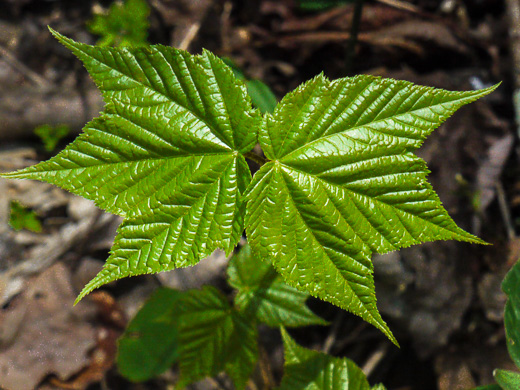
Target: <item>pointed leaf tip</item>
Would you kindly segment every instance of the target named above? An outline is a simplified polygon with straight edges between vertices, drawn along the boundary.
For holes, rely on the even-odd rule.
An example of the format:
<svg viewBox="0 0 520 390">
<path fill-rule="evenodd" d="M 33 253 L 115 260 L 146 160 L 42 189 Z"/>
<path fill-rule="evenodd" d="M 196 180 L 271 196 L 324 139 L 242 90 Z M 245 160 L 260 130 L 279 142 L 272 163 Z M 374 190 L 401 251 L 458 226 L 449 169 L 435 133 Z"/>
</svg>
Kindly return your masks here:
<svg viewBox="0 0 520 390">
<path fill-rule="evenodd" d="M 255 176 L 248 190 L 246 227 L 251 246 L 258 256 L 269 259 L 288 283 L 356 314 L 382 331 L 393 343 L 398 344 L 377 311 L 371 259 L 372 253 L 385 253 L 429 241 L 444 240 L 457 240 L 484 244 L 482 240 L 459 228 L 447 213 L 427 179 L 428 170 L 425 162 L 413 153 L 431 133 L 459 108 L 493 91 L 498 85 L 479 91 L 454 92 L 415 85 L 409 82 L 363 75 L 330 81 L 320 75 L 303 84 L 283 98 L 272 115 L 266 115 L 259 133 L 259 142 L 271 163 L 265 164 Z"/>
</svg>

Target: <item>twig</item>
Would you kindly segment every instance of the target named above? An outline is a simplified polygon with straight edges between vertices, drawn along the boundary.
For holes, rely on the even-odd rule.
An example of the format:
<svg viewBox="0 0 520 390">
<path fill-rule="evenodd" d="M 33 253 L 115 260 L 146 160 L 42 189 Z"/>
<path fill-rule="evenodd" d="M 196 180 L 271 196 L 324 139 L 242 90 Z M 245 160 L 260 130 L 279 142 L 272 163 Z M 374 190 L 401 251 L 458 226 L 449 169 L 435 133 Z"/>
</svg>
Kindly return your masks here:
<svg viewBox="0 0 520 390">
<path fill-rule="evenodd" d="M 401 0 L 376 0 L 377 2 L 399 9 L 415 13 L 421 13 L 421 9 L 416 6 L 412 4 L 405 2 Z"/>
<path fill-rule="evenodd" d="M 510 211 L 503 186 L 501 182 L 496 183 L 496 190 L 497 198 L 505 227 L 506 227 L 507 233 L 510 240 L 514 239 L 516 236 L 516 234 L 512 220 Z"/>
<path fill-rule="evenodd" d="M 360 335 L 363 330 L 367 328 L 367 323 L 365 322 L 361 322 L 358 326 L 351 331 L 349 333 L 347 336 L 337 342 L 334 346 L 334 350 L 336 351 L 340 351 L 344 349 L 344 348 L 355 341 L 359 340 Z"/>
<path fill-rule="evenodd" d="M 325 341 L 323 346 L 322 351 L 323 352 L 328 354 L 333 346 L 337 339 L 337 337 L 344 314 L 344 312 L 343 311 L 339 311 L 333 322 L 331 330 L 328 335 Z"/>
<path fill-rule="evenodd" d="M 346 73 L 349 74 L 353 71 L 353 64 L 355 57 L 356 46 L 358 41 L 358 36 L 364 2 L 366 0 L 356 0 L 353 17 L 352 18 L 351 34 L 349 43 L 347 49 L 346 69 Z"/>
<path fill-rule="evenodd" d="M 264 348 L 260 344 L 259 346 L 260 358 L 259 362 L 259 366 L 263 383 L 263 389 L 268 390 L 274 388 L 275 386 L 274 378 L 268 355 Z"/>
<path fill-rule="evenodd" d="M 178 47 L 179 49 L 183 50 L 187 50 L 189 47 L 191 43 L 196 36 L 200 28 L 200 23 L 196 22 L 191 25 L 180 43 Z"/>
<path fill-rule="evenodd" d="M 14 55 L 10 53 L 7 49 L 0 45 L 0 56 L 3 57 L 4 61 L 27 78 L 37 85 L 42 89 L 47 91 L 52 89 L 53 85 L 47 80 L 30 69 L 18 60 Z"/>
<path fill-rule="evenodd" d="M 208 377 L 208 380 L 215 386 L 219 389 L 228 390 L 232 390 L 220 376 L 217 376 L 213 377 Z"/>
<path fill-rule="evenodd" d="M 375 352 L 373 353 L 363 366 L 362 369 L 363 373 L 368 377 L 371 373 L 377 366 L 381 360 L 382 360 L 386 353 L 388 348 L 389 343 L 385 343 Z"/>
<path fill-rule="evenodd" d="M 229 21 L 233 6 L 232 2 L 227 0 L 224 4 L 223 9 L 221 16 L 221 35 L 222 49 L 223 53 L 229 54 L 231 50 L 230 37 L 230 21 Z"/>
<path fill-rule="evenodd" d="M 252 152 L 248 152 L 244 154 L 245 157 L 257 163 L 260 167 L 262 166 L 269 161 L 269 160 Z"/>
</svg>

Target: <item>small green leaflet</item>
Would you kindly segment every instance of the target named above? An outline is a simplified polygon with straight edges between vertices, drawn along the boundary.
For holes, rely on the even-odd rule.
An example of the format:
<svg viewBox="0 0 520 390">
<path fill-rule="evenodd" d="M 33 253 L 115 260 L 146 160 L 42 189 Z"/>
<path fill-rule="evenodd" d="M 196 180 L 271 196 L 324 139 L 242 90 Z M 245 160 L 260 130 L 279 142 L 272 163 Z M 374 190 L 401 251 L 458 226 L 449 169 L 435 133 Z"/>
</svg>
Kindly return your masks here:
<svg viewBox="0 0 520 390">
<path fill-rule="evenodd" d="M 119 341 L 118 356 L 117 360 L 119 369 L 124 376 L 133 381 L 144 381 L 160 374 L 178 361 L 180 371 L 180 377 L 176 385 L 178 389 L 209 376 L 215 376 L 224 371 L 231 377 L 237 389 L 244 389 L 248 379 L 254 368 L 258 355 L 257 334 L 256 323 L 237 311 L 228 304 L 226 297 L 213 287 L 207 286 L 199 290 L 191 290 L 184 292 L 163 288 L 157 290 L 141 309 L 132 321 Z"/>
<path fill-rule="evenodd" d="M 197 56 L 169 47 L 158 46 L 131 49 L 101 48 L 75 42 L 51 30 L 58 39 L 81 59 L 102 92 L 107 106 L 101 116 L 87 124 L 82 134 L 62 152 L 50 160 L 4 176 L 8 177 L 43 180 L 94 201 L 101 208 L 124 217 L 110 255 L 104 268 L 85 288 L 79 296 L 79 300 L 94 289 L 110 281 L 129 276 L 157 272 L 195 264 L 219 247 L 231 253 L 243 231 L 244 204 L 242 196 L 252 176 L 242 154 L 251 150 L 255 143 L 260 116 L 253 110 L 245 86 L 235 79 L 230 69 L 209 51 Z"/>
<path fill-rule="evenodd" d="M 269 263 L 253 256 L 249 246 L 245 245 L 231 260 L 227 270 L 230 285 L 238 290 L 235 300 L 235 305 L 249 318 L 255 318 L 259 321 L 273 327 L 283 326 L 288 327 L 295 327 L 311 325 L 327 325 L 326 321 L 314 314 L 305 304 L 309 295 L 294 288 L 283 282 L 280 276 Z"/>
<path fill-rule="evenodd" d="M 255 175 L 247 194 L 246 228 L 252 249 L 260 257 L 269 259 L 287 283 L 352 312 L 378 328 L 397 344 L 395 339 L 377 310 L 372 272 L 371 253 L 383 253 L 427 241 L 454 239 L 478 243 L 482 241 L 459 228 L 448 215 L 426 179 L 428 171 L 425 162 L 412 153 L 432 131 L 460 107 L 492 91 L 495 87 L 480 91 L 452 92 L 417 86 L 408 82 L 363 75 L 331 81 L 320 75 L 285 96 L 272 115 L 266 115 L 259 136 L 260 144 L 269 161 Z"/>
<path fill-rule="evenodd" d="M 230 306 L 225 297 L 217 290 L 210 286 L 206 286 L 199 290 L 191 290 L 185 293 L 178 302 L 176 315 L 179 335 L 180 352 L 179 361 L 181 374 L 176 388 L 182 388 L 189 384 L 209 376 L 214 376 L 224 371 L 229 375 L 238 390 L 245 388 L 248 378 L 252 374 L 258 355 L 257 333 L 256 324 Z"/>
<path fill-rule="evenodd" d="M 282 336 L 284 344 L 285 368 L 284 374 L 279 390 L 371 390 L 366 377 L 359 367 L 353 362 L 346 358 L 337 358 L 329 355 L 304 348 L 300 346 L 288 335 L 286 331 L 282 327 Z"/>
<path fill-rule="evenodd" d="M 167 288 L 159 288 L 149 299 L 129 324 L 125 332 L 118 341 L 117 365 L 121 374 L 128 379 L 135 382 L 145 381 L 161 374 L 169 368 L 178 360 L 179 352 L 179 338 L 177 330 L 178 318 L 175 305 L 183 293 Z"/>
</svg>

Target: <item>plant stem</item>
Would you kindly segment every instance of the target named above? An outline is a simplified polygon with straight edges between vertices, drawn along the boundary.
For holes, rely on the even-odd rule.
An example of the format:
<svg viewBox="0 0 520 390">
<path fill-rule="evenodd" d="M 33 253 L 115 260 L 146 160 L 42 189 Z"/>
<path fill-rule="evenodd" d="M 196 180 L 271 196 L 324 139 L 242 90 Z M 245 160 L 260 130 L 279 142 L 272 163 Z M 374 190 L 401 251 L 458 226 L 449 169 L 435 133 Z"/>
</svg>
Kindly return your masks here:
<svg viewBox="0 0 520 390">
<path fill-rule="evenodd" d="M 258 155 L 253 152 L 248 152 L 244 154 L 245 157 L 255 162 L 261 167 L 267 162 L 270 160 Z"/>
<path fill-rule="evenodd" d="M 358 36 L 361 19 L 363 6 L 365 0 L 356 0 L 352 20 L 351 30 L 351 34 L 349 42 L 347 49 L 346 68 L 345 67 L 347 75 L 350 75 L 354 69 L 353 65 L 355 57 L 356 46 L 358 41 Z"/>
</svg>

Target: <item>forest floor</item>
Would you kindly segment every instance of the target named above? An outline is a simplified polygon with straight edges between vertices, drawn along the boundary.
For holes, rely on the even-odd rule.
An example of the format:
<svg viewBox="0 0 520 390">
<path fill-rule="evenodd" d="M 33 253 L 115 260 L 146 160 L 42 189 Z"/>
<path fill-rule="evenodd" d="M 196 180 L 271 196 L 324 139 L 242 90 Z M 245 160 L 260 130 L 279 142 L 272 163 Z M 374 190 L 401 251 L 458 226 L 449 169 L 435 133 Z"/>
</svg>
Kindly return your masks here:
<svg viewBox="0 0 520 390">
<path fill-rule="evenodd" d="M 507 354 L 503 323 L 505 297 L 500 288 L 501 280 L 520 255 L 520 180 L 518 136 L 513 95 L 520 85 L 515 69 L 520 69 L 520 55 L 515 7 L 520 7 L 520 0 L 365 0 L 355 51 L 350 50 L 354 4 L 347 1 L 329 8 L 306 10 L 300 0 L 150 0 L 149 42 L 170 45 L 198 54 L 203 47 L 232 60 L 248 78 L 262 80 L 279 99 L 308 79 L 322 72 L 331 79 L 360 74 L 378 75 L 451 90 L 479 89 L 501 82 L 501 86 L 490 95 L 460 110 L 434 133 L 418 152 L 432 170 L 429 179 L 456 224 L 493 245 L 481 246 L 455 242 L 438 242 L 416 246 L 402 251 L 374 257 L 376 288 L 380 311 L 402 346 L 397 349 L 378 331 L 350 314 L 317 300 L 309 300 L 310 308 L 331 322 L 331 326 L 302 328 L 290 332 L 302 345 L 320 350 L 326 342 L 332 355 L 352 358 L 367 374 L 371 383 L 383 382 L 389 390 L 462 390 L 493 382 L 493 368 L 514 368 Z M 224 286 L 227 257 L 218 251 L 195 267 L 152 276 L 141 276 L 112 283 L 73 307 L 78 292 L 99 271 L 107 257 L 120 219 L 97 209 L 92 203 L 42 182 L 0 180 L 0 386 L 10 390 L 39 389 L 171 389 L 176 377 L 175 369 L 151 381 L 133 385 L 119 375 L 115 364 L 116 340 L 144 301 L 159 286 L 186 289 L 208 284 Z M 102 98 L 79 61 L 50 35 L 48 25 L 66 36 L 93 45 L 97 39 L 86 26 L 94 13 L 109 7 L 111 1 L 61 0 L 4 0 L 0 2 L 0 171 L 11 171 L 51 157 L 79 134 L 83 125 L 103 110 Z M 278 332 L 264 328 L 260 335 L 275 382 L 280 380 L 283 370 L 283 353 Z M 71 131 L 52 152 L 46 151 L 34 131 L 39 125 L 66 125 Z M 42 231 L 16 230 L 9 223 L 13 200 L 34 212 Z M 192 389 L 218 389 L 216 382 L 208 380 L 188 387 Z"/>
</svg>

